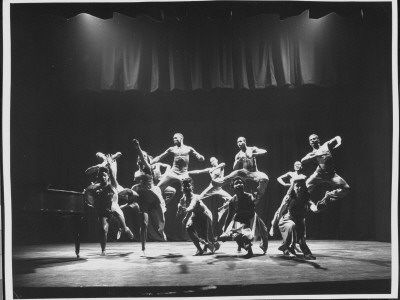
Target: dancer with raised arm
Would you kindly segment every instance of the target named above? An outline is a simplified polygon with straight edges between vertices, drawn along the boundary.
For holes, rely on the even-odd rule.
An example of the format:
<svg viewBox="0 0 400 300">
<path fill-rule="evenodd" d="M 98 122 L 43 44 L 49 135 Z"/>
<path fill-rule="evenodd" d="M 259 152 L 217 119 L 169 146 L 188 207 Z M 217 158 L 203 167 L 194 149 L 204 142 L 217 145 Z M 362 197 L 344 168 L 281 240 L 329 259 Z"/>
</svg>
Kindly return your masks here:
<svg viewBox="0 0 400 300">
<path fill-rule="evenodd" d="M 326 183 L 335 188 L 334 190 L 326 192 L 324 198 L 317 202 L 317 207 L 319 211 L 326 209 L 330 202 L 345 197 L 349 191 L 350 187 L 345 180 L 336 173 L 334 165 L 333 158 L 331 151 L 337 148 L 341 145 L 342 141 L 341 137 L 337 136 L 322 145 L 321 146 L 319 138 L 315 133 L 309 136 L 309 142 L 313 150 L 301 159 L 302 164 L 313 162 L 317 163 L 317 168 L 314 173 L 310 176 L 306 182 L 307 187 L 309 192 L 312 193 L 316 186 L 322 183 Z"/>
<path fill-rule="evenodd" d="M 158 233 L 166 241 L 166 237 L 164 232 L 165 222 L 164 212 L 166 211 L 165 206 L 165 202 L 163 198 L 159 187 L 154 185 L 152 167 L 151 169 L 150 160 L 146 152 L 142 150 L 138 140 L 134 139 L 133 142 L 134 146 L 137 150 L 138 156 L 138 162 L 137 162 L 139 169 L 135 174 L 135 181 L 137 182 L 132 188 L 139 196 L 139 202 L 140 211 L 143 216 L 143 220 L 141 232 L 141 237 L 143 254 L 146 255 L 145 250 L 145 242 L 147 238 L 147 231 L 150 212 L 156 221 Z"/>
<path fill-rule="evenodd" d="M 187 178 L 189 176 L 188 173 L 189 158 L 190 154 L 194 154 L 199 161 L 204 161 L 204 157 L 196 151 L 191 146 L 184 145 L 183 141 L 184 137 L 181 133 L 176 133 L 173 137 L 174 146 L 169 148 L 163 153 L 153 159 L 152 164 L 157 163 L 164 158 L 172 154 L 174 158 L 172 168 L 167 172 L 163 175 L 160 181 L 157 185 L 161 190 L 163 192 L 167 187 L 171 185 L 175 182 L 180 182 L 183 178 Z M 165 202 L 168 204 L 171 199 L 169 199 Z"/>
<path fill-rule="evenodd" d="M 261 237 L 260 247 L 265 255 L 268 247 L 268 232 L 264 222 L 258 216 L 255 210 L 255 200 L 252 194 L 245 192 L 245 180 L 240 177 L 236 177 L 231 181 L 231 186 L 235 193 L 231 201 L 229 202 L 228 215 L 225 222 L 224 229 L 224 233 L 218 238 L 221 241 L 235 240 L 238 246 L 238 250 L 243 249 L 247 250 L 249 252 L 244 256 L 248 258 L 253 256 L 252 246 L 251 242 L 255 239 L 256 230 L 258 230 Z"/>
<path fill-rule="evenodd" d="M 219 165 L 217 158 L 211 157 L 210 159 L 211 167 L 201 170 L 195 170 L 189 171 L 189 174 L 194 175 L 196 174 L 209 173 L 212 181 L 211 182 L 207 188 L 200 194 L 200 199 L 205 199 L 213 196 L 217 196 L 223 199 L 225 204 L 233 197 L 224 190 L 223 190 L 221 186 L 217 186 L 213 184 L 213 180 L 216 180 L 224 177 L 224 171 L 225 163 L 220 163 Z M 218 222 L 221 220 L 222 215 L 219 213 Z"/>
<path fill-rule="evenodd" d="M 118 199 L 117 184 L 115 176 L 116 172 L 116 162 L 110 155 L 106 155 L 106 162 L 105 166 L 99 166 L 98 171 L 97 182 L 88 187 L 84 192 L 87 198 L 93 199 L 93 205 L 97 212 L 100 231 L 100 235 L 101 255 L 105 255 L 109 223 L 113 214 L 117 216 L 118 220 L 124 231 L 130 239 L 133 239 L 133 235 L 129 228 L 126 225 L 124 216 L 122 211 L 118 204 Z"/>
<path fill-rule="evenodd" d="M 194 255 L 199 256 L 203 255 L 209 248 L 213 254 L 219 247 L 219 243 L 215 241 L 212 229 L 212 213 L 197 195 L 193 193 L 193 180 L 189 177 L 183 179 L 181 183 L 183 195 L 178 205 L 177 215 L 185 215 L 182 222 L 186 227 L 186 229 L 192 241 L 198 250 Z M 200 243 L 205 246 L 202 250 Z"/>
<path fill-rule="evenodd" d="M 275 220 L 270 230 L 270 235 L 274 237 L 274 227 L 278 225 L 282 235 L 283 240 L 282 244 L 279 248 L 285 256 L 290 258 L 297 256 L 295 251 L 296 243 L 298 243 L 305 259 L 309 260 L 313 260 L 315 259 L 307 245 L 305 233 L 306 231 L 305 219 L 306 215 L 309 210 L 315 211 L 315 206 L 310 199 L 310 195 L 306 187 L 305 179 L 301 177 L 293 178 L 292 185 L 290 194 L 285 196 L 277 212 L 278 217 L 273 220 Z"/>
<path fill-rule="evenodd" d="M 231 182 L 232 179 L 238 176 L 242 177 L 244 180 L 248 180 L 259 183 L 258 184 L 256 195 L 256 203 L 258 203 L 261 197 L 264 193 L 267 187 L 269 180 L 268 176 L 265 173 L 258 171 L 256 160 L 257 157 L 267 154 L 267 150 L 263 149 L 253 146 L 247 146 L 245 137 L 238 137 L 237 144 L 240 150 L 235 156 L 235 160 L 233 166 L 233 170 L 235 170 L 225 177 L 213 180 L 214 185 L 219 186 L 223 186 Z"/>
</svg>

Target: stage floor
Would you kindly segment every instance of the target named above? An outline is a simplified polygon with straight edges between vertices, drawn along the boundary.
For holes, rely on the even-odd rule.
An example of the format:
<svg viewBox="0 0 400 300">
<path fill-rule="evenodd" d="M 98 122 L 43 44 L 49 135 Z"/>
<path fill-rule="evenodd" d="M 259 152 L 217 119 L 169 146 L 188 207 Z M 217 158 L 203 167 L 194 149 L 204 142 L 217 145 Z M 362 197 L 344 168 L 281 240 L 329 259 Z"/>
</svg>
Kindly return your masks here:
<svg viewBox="0 0 400 300">
<path fill-rule="evenodd" d="M 13 248 L 13 285 L 15 298 L 118 297 L 133 296 L 137 297 L 216 296 L 263 295 L 340 294 L 391 294 L 391 243 L 355 241 L 308 241 L 308 245 L 317 259 L 312 262 L 301 258 L 286 259 L 278 249 L 281 242 L 277 240 L 270 241 L 268 253 L 264 256 L 257 242 L 253 247 L 254 257 L 248 259 L 236 253 L 236 242 L 224 242 L 216 253 L 202 256 L 193 256 L 195 248 L 191 242 L 147 242 L 147 257 L 141 257 L 140 244 L 136 242 L 121 242 L 107 243 L 107 256 L 100 256 L 100 245 L 95 243 L 86 243 L 81 245 L 80 259 L 76 258 L 73 244 L 20 246 Z"/>
</svg>

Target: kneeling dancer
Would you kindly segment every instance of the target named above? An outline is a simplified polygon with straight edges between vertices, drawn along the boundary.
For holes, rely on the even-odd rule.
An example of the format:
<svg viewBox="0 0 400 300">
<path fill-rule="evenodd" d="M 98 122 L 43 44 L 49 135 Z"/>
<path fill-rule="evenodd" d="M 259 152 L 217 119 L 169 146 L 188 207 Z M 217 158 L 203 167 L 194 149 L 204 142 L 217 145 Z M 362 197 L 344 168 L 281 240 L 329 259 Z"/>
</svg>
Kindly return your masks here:
<svg viewBox="0 0 400 300">
<path fill-rule="evenodd" d="M 236 177 L 231 181 L 231 186 L 235 193 L 235 194 L 229 203 L 228 214 L 224 227 L 224 233 L 219 238 L 219 240 L 224 241 L 230 240 L 232 239 L 236 241 L 238 245 L 238 250 L 242 248 L 249 252 L 244 257 L 249 257 L 253 256 L 252 245 L 252 241 L 254 240 L 256 229 L 257 228 L 261 237 L 260 247 L 265 255 L 268 247 L 268 235 L 267 228 L 262 220 L 255 212 L 255 200 L 252 194 L 245 192 L 245 180 L 241 177 Z"/>
</svg>

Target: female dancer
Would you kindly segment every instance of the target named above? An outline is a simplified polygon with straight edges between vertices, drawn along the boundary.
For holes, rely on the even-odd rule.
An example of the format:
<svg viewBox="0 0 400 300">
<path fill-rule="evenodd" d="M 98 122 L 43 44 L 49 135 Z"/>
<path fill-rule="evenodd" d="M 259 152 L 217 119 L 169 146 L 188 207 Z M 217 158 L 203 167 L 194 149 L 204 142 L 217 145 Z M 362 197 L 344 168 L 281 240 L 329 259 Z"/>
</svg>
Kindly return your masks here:
<svg viewBox="0 0 400 300">
<path fill-rule="evenodd" d="M 138 194 L 139 198 L 138 202 L 140 210 L 143 215 L 143 220 L 141 228 L 141 233 L 142 249 L 145 256 L 145 242 L 147 238 L 147 230 L 149 214 L 151 213 L 155 216 L 158 228 L 158 232 L 165 241 L 166 237 L 164 232 L 165 222 L 164 212 L 166 211 L 165 202 L 162 196 L 160 188 L 154 185 L 152 169 L 150 165 L 150 161 L 146 152 L 141 149 L 138 140 L 134 139 L 133 143 L 138 152 L 138 165 L 139 169 L 135 174 L 135 181 L 139 182 L 133 186 L 132 190 Z"/>
<path fill-rule="evenodd" d="M 279 221 L 278 225 L 282 235 L 283 240 L 282 244 L 279 248 L 286 257 L 296 257 L 295 248 L 296 243 L 298 243 L 305 259 L 310 260 L 315 260 L 316 258 L 312 254 L 306 243 L 305 231 L 306 233 L 305 218 L 306 214 L 310 208 L 313 212 L 317 211 L 316 206 L 311 202 L 309 193 L 307 190 L 305 178 L 295 178 L 292 183 L 292 187 L 290 194 L 284 197 L 282 203 L 277 212 Z M 276 222 L 274 223 L 270 231 L 272 237 L 274 234 L 274 228 Z"/>
</svg>

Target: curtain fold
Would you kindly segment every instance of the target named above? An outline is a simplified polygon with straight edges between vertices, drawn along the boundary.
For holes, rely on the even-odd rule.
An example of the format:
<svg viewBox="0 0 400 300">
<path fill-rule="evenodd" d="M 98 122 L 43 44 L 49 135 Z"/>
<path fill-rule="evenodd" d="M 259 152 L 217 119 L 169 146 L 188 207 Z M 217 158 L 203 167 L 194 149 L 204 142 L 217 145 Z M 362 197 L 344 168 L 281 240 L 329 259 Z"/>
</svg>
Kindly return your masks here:
<svg viewBox="0 0 400 300">
<path fill-rule="evenodd" d="M 263 15 L 236 21 L 169 21 L 157 22 L 144 17 L 132 18 L 117 14 L 108 20 L 103 20 L 87 15 L 79 15 L 65 26 L 66 34 L 69 38 L 65 48 L 76 56 L 77 66 L 69 66 L 78 73 L 75 87 L 98 90 L 113 90 L 117 91 L 138 90 L 148 93 L 158 90 L 179 90 L 190 91 L 200 89 L 224 88 L 239 89 L 261 89 L 273 86 L 299 86 L 307 84 L 330 86 L 348 84 L 360 77 L 359 60 L 360 43 L 351 42 L 360 38 L 360 31 L 356 21 L 342 18 L 332 14 L 320 19 L 310 19 L 307 11 L 300 15 L 280 21 L 277 15 Z M 86 74 L 85 78 L 80 78 L 79 74 Z M 68 71 L 63 74 L 72 74 Z"/>
</svg>

